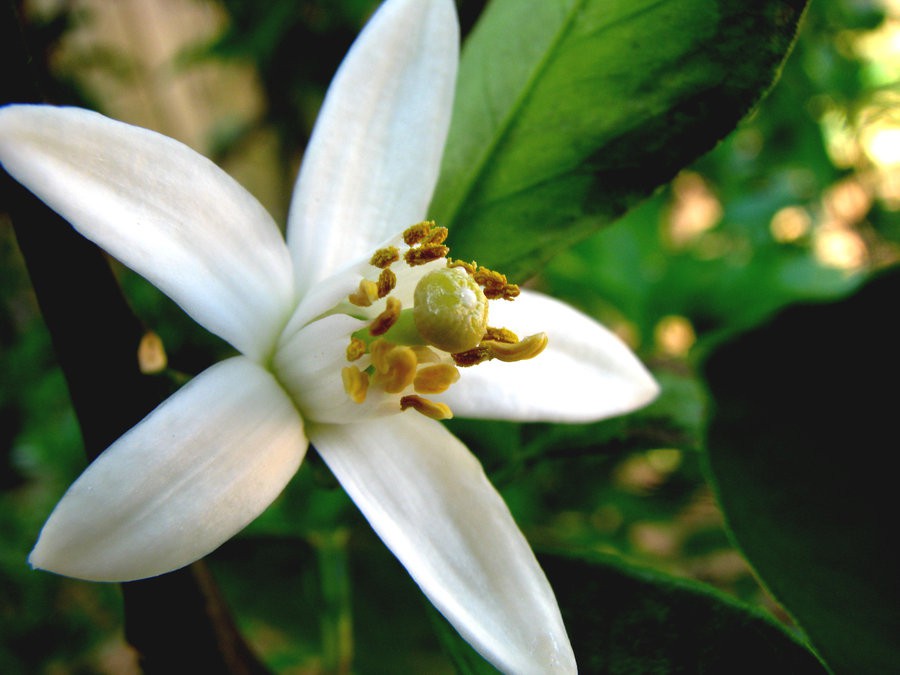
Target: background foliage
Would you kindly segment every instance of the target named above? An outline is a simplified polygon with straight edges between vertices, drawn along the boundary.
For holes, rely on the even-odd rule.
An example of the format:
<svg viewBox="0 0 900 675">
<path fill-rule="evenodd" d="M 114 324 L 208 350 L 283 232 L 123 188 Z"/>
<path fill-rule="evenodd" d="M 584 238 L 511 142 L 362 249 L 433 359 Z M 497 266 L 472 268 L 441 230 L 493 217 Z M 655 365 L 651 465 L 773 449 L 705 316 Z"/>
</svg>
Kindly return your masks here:
<svg viewBox="0 0 900 675">
<path fill-rule="evenodd" d="M 897 122 L 893 112 L 900 58 L 894 50 L 900 8 L 871 0 L 813 0 L 778 85 L 725 140 L 668 181 L 683 157 L 700 155 L 716 138 L 690 136 L 687 147 L 647 147 L 649 136 L 626 136 L 588 159 L 594 172 L 627 165 L 629 154 L 654 161 L 631 173 L 600 172 L 616 185 L 570 182 L 538 201 L 578 203 L 563 236 L 499 262 L 534 276 L 530 283 L 585 310 L 615 330 L 635 348 L 663 385 L 663 396 L 647 410 L 601 424 L 565 426 L 455 420 L 449 425 L 480 458 L 535 547 L 557 592 L 583 672 L 760 672 L 771 663 L 792 664 L 792 672 L 823 672 L 812 648 L 837 673 L 887 672 L 900 668 L 896 558 L 885 557 L 883 530 L 891 485 L 881 467 L 889 453 L 892 399 L 872 385 L 897 373 L 896 330 L 889 323 L 896 273 L 864 286 L 870 275 L 895 265 L 900 241 Z M 21 6 L 29 41 L 52 101 L 82 104 L 185 140 L 223 164 L 283 222 L 295 171 L 325 87 L 344 52 L 377 2 L 372 0 L 166 1 L 144 16 L 140 3 L 116 3 L 112 18 L 103 3 L 30 2 Z M 242 630 L 269 667 L 278 672 L 491 672 L 438 617 L 323 467 L 312 459 L 267 513 L 209 559 Z M 0 672 L 133 672 L 135 662 L 122 637 L 121 601 L 115 586 L 83 583 L 32 571 L 23 562 L 45 517 L 85 463 L 78 427 L 9 227 L 0 238 Z M 203 369 L 228 350 L 144 281 L 116 266 L 116 272 L 141 321 L 161 336 L 168 355 L 167 386 Z M 456 218 L 447 182 L 434 201 L 467 251 L 476 247 L 483 209 Z M 485 255 L 497 258 L 517 228 L 544 222 L 524 206 L 507 209 Z M 602 124 L 591 131 L 602 136 L 631 114 L 622 92 L 613 100 L 592 100 L 592 89 L 582 88 Z M 663 74 L 635 69 L 668 111 L 680 85 Z M 521 167 L 498 152 L 494 179 L 478 184 L 487 193 Z M 636 54 L 623 47 L 603 57 L 613 73 L 628 74 Z M 547 103 L 522 117 L 522 133 L 549 128 Z M 472 28 L 484 2 L 458 2 L 465 32 Z M 720 46 L 728 59 L 754 51 L 753 40 Z M 583 61 L 576 39 L 558 58 Z M 777 315 L 784 307 L 812 301 L 825 303 Z M 735 87 L 761 88 L 735 72 Z M 634 205 L 616 225 L 590 233 Z M 505 12 L 516 3 L 496 1 L 490 11 Z"/>
</svg>

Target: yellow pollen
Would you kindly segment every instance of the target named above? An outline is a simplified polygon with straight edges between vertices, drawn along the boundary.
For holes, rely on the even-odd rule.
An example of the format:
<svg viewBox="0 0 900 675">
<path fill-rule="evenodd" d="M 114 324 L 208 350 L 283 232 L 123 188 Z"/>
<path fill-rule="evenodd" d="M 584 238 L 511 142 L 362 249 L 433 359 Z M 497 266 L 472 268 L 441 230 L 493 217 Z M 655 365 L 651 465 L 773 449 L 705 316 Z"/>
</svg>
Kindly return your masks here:
<svg viewBox="0 0 900 675">
<path fill-rule="evenodd" d="M 410 248 L 404 255 L 404 259 L 408 265 L 413 267 L 426 264 L 439 259 L 445 256 L 449 253 L 449 247 L 441 244 L 429 244 L 416 248 Z"/>
<path fill-rule="evenodd" d="M 493 341 L 484 341 L 481 346 L 487 347 L 490 352 L 492 357 L 505 362 L 513 362 L 530 359 L 539 355 L 546 347 L 548 343 L 548 338 L 546 333 L 541 332 L 533 335 L 513 344 Z"/>
<path fill-rule="evenodd" d="M 369 328 L 369 333 L 374 336 L 380 336 L 387 332 L 399 318 L 402 307 L 401 303 L 396 297 L 388 297 L 385 310 L 375 318 Z"/>
<path fill-rule="evenodd" d="M 352 336 L 350 342 L 346 350 L 346 357 L 348 361 L 354 361 L 360 358 L 366 351 L 366 346 L 363 341 Z"/>
<path fill-rule="evenodd" d="M 515 333 L 505 328 L 498 328 L 488 327 L 483 338 L 484 341 L 494 341 L 506 343 L 517 343 L 519 340 Z"/>
<path fill-rule="evenodd" d="M 397 278 L 394 272 L 387 268 L 384 268 L 381 272 L 377 281 L 378 297 L 382 298 L 388 295 L 395 287 L 397 282 Z"/>
<path fill-rule="evenodd" d="M 479 267 L 473 276 L 474 280 L 484 289 L 485 296 L 489 299 L 497 299 L 502 298 L 506 300 L 511 300 L 520 294 L 520 288 L 515 284 L 510 284 L 505 275 L 494 271 L 484 267 Z"/>
<path fill-rule="evenodd" d="M 416 395 L 408 395 L 400 399 L 401 410 L 412 408 L 429 418 L 437 420 L 451 419 L 453 416 L 449 407 L 445 404 L 431 401 Z"/>
<path fill-rule="evenodd" d="M 477 365 L 493 358 L 490 349 L 480 345 L 472 349 L 462 352 L 450 354 L 458 367 L 469 367 Z"/>
<path fill-rule="evenodd" d="M 388 393 L 394 394 L 399 393 L 413 383 L 416 374 L 417 362 L 415 354 L 411 348 L 403 346 L 391 346 L 389 350 L 380 353 L 377 361 L 373 352 L 373 363 L 377 369 L 373 379 L 373 384 Z"/>
<path fill-rule="evenodd" d="M 414 388 L 417 393 L 424 394 L 436 394 L 444 392 L 454 383 L 459 380 L 459 372 L 455 366 L 446 363 L 423 367 L 419 369 L 413 382 Z"/>
<path fill-rule="evenodd" d="M 342 379 L 345 391 L 352 400 L 359 404 L 365 401 L 366 396 L 369 384 L 369 378 L 367 374 L 355 366 L 349 366 L 342 369 Z"/>
<path fill-rule="evenodd" d="M 399 253 L 397 248 L 393 246 L 389 246 L 378 250 L 374 253 L 370 261 L 371 265 L 381 269 L 386 269 L 394 262 L 399 261 Z"/>
<path fill-rule="evenodd" d="M 448 236 L 448 229 L 444 227 L 433 226 L 428 234 L 421 242 L 422 245 L 439 245 L 444 243 Z"/>
<path fill-rule="evenodd" d="M 376 283 L 370 280 L 362 279 L 357 290 L 349 295 L 348 299 L 351 304 L 361 307 L 369 307 L 374 301 L 378 299 L 378 287 Z"/>
<path fill-rule="evenodd" d="M 470 263 L 462 260 L 448 259 L 448 267 L 452 268 L 457 267 L 464 269 L 469 275 L 474 275 L 477 269 L 477 265 L 474 261 Z"/>
<path fill-rule="evenodd" d="M 403 236 L 404 242 L 409 246 L 414 246 L 426 240 L 430 234 L 432 229 L 436 226 L 434 221 L 424 221 L 411 226 L 404 231 Z"/>
</svg>

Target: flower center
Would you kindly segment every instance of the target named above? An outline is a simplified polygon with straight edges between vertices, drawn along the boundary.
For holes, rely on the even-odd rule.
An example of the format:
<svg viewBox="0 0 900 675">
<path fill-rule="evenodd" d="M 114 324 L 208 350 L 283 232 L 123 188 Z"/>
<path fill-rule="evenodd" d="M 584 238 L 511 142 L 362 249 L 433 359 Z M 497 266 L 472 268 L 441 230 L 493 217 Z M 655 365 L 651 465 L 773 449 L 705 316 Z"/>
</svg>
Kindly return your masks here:
<svg viewBox="0 0 900 675">
<path fill-rule="evenodd" d="M 520 294 L 518 286 L 508 282 L 505 276 L 476 264 L 446 259 L 450 249 L 444 244 L 448 231 L 428 220 L 408 228 L 402 235 L 407 247 L 402 256 L 403 263 L 411 270 L 444 259 L 447 265 L 413 277 L 418 279 L 412 294 L 413 306 L 405 309 L 394 293 L 399 279 L 390 267 L 401 260 L 400 250 L 392 246 L 377 250 L 369 262 L 380 271 L 377 280 L 363 279 L 347 300 L 356 307 L 367 308 L 384 297 L 384 308 L 365 329 L 358 331 L 352 336 L 346 352 L 347 361 L 359 363 L 342 368 L 342 381 L 348 397 L 356 403 L 364 403 L 371 390 L 399 396 L 400 410 L 411 408 L 433 419 L 447 419 L 453 415 L 446 404 L 424 398 L 421 394 L 436 395 L 445 391 L 460 378 L 458 367 L 468 367 L 493 359 L 510 362 L 533 358 L 546 348 L 547 336 L 543 332 L 521 340 L 506 328 L 493 328 L 488 325 L 488 301 L 500 299 L 511 301 Z"/>
</svg>

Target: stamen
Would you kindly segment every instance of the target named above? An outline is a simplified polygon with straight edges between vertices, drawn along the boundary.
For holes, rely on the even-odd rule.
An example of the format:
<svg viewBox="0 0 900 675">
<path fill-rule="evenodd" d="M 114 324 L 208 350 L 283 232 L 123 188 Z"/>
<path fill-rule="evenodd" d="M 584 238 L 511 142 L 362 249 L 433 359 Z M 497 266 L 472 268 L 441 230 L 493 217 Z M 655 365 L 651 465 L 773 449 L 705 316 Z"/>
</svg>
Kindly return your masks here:
<svg viewBox="0 0 900 675">
<path fill-rule="evenodd" d="M 542 332 L 528 337 L 514 344 L 510 344 L 501 342 L 489 341 L 483 342 L 481 346 L 487 347 L 490 352 L 492 357 L 505 362 L 513 362 L 530 359 L 539 355 L 546 347 L 549 341 L 546 333 Z"/>
<path fill-rule="evenodd" d="M 460 379 L 459 371 L 452 365 L 444 363 L 425 367 L 418 370 L 413 383 L 416 392 L 422 394 L 436 394 L 444 392 L 454 383 Z"/>
<path fill-rule="evenodd" d="M 509 283 L 506 276 L 502 274 L 484 267 L 479 267 L 473 276 L 476 283 L 483 287 L 485 296 L 489 299 L 497 299 L 502 298 L 506 300 L 511 300 L 521 294 L 518 285 Z"/>
<path fill-rule="evenodd" d="M 378 250 L 374 253 L 370 261 L 370 264 L 381 269 L 386 269 L 394 262 L 399 261 L 399 252 L 397 248 L 393 246 L 389 246 Z"/>
<path fill-rule="evenodd" d="M 453 417 L 451 410 L 446 404 L 431 401 L 416 395 L 408 395 L 400 399 L 401 410 L 412 408 L 429 418 L 437 420 L 450 419 Z"/>
<path fill-rule="evenodd" d="M 346 350 L 346 357 L 348 361 L 354 361 L 360 358 L 366 351 L 366 343 L 359 339 L 360 338 L 351 337 L 350 343 Z"/>
<path fill-rule="evenodd" d="M 377 362 L 373 353 L 373 362 L 376 367 L 373 384 L 387 392 L 393 394 L 399 393 L 413 383 L 416 374 L 417 360 L 413 350 L 404 346 L 391 346 L 390 350 L 380 354 Z"/>
<path fill-rule="evenodd" d="M 506 343 L 517 343 L 519 340 L 515 333 L 505 328 L 498 328 L 488 327 L 483 338 L 484 341 L 494 341 Z"/>
<path fill-rule="evenodd" d="M 424 221 L 411 226 L 404 231 L 403 236 L 404 242 L 409 246 L 414 246 L 424 241 L 429 235 L 431 231 L 435 226 L 434 221 Z"/>
<path fill-rule="evenodd" d="M 452 259 L 448 259 L 448 267 L 452 268 L 459 267 L 463 269 L 470 275 L 474 275 L 477 269 L 477 265 L 474 261 L 470 263 L 462 260 Z"/>
<path fill-rule="evenodd" d="M 408 265 L 413 266 L 423 265 L 441 258 L 445 256 L 449 253 L 449 247 L 438 244 L 429 244 L 416 248 L 410 248 L 404 255 L 404 259 Z"/>
<path fill-rule="evenodd" d="M 426 238 L 421 243 L 424 245 L 436 245 L 443 244 L 448 235 L 448 228 L 440 226 L 435 226 L 432 221 L 432 227 Z"/>
<path fill-rule="evenodd" d="M 369 333 L 374 336 L 380 336 L 387 332 L 399 318 L 402 307 L 401 303 L 396 297 L 388 297 L 385 310 L 375 318 L 369 328 Z"/>
<path fill-rule="evenodd" d="M 369 385 L 369 378 L 367 374 L 355 366 L 349 366 L 342 369 L 342 379 L 345 390 L 349 397 L 355 402 L 359 404 L 364 403 Z"/>
<path fill-rule="evenodd" d="M 378 297 L 382 298 L 388 295 L 395 287 L 397 282 L 397 278 L 394 272 L 387 268 L 384 268 L 381 272 L 377 281 Z"/>
<path fill-rule="evenodd" d="M 378 299 L 378 287 L 376 283 L 366 279 L 362 279 L 359 283 L 358 290 L 349 295 L 348 299 L 351 304 L 361 307 L 370 307 L 374 301 Z"/>
<path fill-rule="evenodd" d="M 436 363 L 440 362 L 441 358 L 434 350 L 427 346 L 421 345 L 415 345 L 411 347 L 415 353 L 419 364 L 428 363 Z"/>
<path fill-rule="evenodd" d="M 480 345 L 472 349 L 462 352 L 450 354 L 457 366 L 462 367 L 469 367 L 477 365 L 493 358 L 490 349 Z"/>
</svg>

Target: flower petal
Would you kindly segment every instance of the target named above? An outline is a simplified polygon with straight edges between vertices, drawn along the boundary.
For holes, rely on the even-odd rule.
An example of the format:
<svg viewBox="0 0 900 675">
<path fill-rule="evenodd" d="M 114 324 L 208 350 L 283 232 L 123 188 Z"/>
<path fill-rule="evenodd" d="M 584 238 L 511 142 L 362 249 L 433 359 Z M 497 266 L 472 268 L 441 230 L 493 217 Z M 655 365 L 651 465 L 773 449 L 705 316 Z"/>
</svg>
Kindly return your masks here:
<svg viewBox="0 0 900 675">
<path fill-rule="evenodd" d="M 648 404 L 659 393 L 658 385 L 640 362 L 619 338 L 589 317 L 566 304 L 536 292 L 524 290 L 515 301 L 491 301 L 489 313 L 489 325 L 511 329 L 521 337 L 544 331 L 549 336 L 549 343 L 545 351 L 532 360 L 510 363 L 492 361 L 461 370 L 461 379 L 438 399 L 448 404 L 456 416 L 530 421 L 589 422 L 627 413 Z"/>
<path fill-rule="evenodd" d="M 86 236 L 167 293 L 194 319 L 256 360 L 269 353 L 293 303 L 293 285 L 290 258 L 278 229 L 263 207 L 222 170 L 183 144 L 156 133 L 116 121 L 83 109 L 17 105 L 0 108 L 0 159 L 7 171 Z"/>
<path fill-rule="evenodd" d="M 303 160 L 288 220 L 288 241 L 295 266 L 298 289 L 301 293 L 350 262 L 371 252 L 377 244 L 397 231 L 423 219 L 434 189 L 450 119 L 458 61 L 458 24 L 452 0 L 387 0 L 369 22 L 342 63 L 330 87 Z"/>
<path fill-rule="evenodd" d="M 101 454 L 69 489 L 48 520 L 29 559 L 32 565 L 64 575 L 91 580 L 122 581 L 155 576 L 189 564 L 217 548 L 260 514 L 278 495 L 299 467 L 307 446 L 299 414 L 272 376 L 246 358 L 237 357 L 215 365 L 194 379 Z"/>
<path fill-rule="evenodd" d="M 310 440 L 366 518 L 433 603 L 483 656 L 504 672 L 527 673 L 576 672 L 576 666 L 554 595 L 526 540 L 514 522 L 505 503 L 487 479 L 475 456 L 440 424 L 409 412 L 388 419 L 354 424 L 309 426 Z"/>
</svg>

